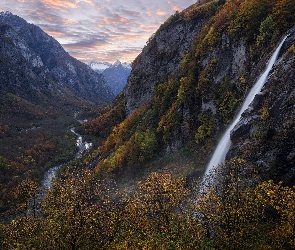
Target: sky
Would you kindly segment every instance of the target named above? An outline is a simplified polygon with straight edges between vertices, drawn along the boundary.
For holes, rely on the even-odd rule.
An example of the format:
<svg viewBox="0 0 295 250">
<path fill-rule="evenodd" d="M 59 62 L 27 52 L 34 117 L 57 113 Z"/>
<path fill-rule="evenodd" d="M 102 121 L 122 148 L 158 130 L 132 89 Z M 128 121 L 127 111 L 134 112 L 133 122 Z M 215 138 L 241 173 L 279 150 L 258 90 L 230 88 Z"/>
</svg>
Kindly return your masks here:
<svg viewBox="0 0 295 250">
<path fill-rule="evenodd" d="M 121 0 L 0 0 L 0 11 L 8 11 L 25 19 L 25 20 L 38 26 L 58 41 L 70 55 L 85 63 L 92 61 L 113 63 L 117 60 L 124 62 L 132 62 L 141 51 L 149 38 L 170 15 L 187 7 L 196 2 L 196 0 Z"/>
</svg>

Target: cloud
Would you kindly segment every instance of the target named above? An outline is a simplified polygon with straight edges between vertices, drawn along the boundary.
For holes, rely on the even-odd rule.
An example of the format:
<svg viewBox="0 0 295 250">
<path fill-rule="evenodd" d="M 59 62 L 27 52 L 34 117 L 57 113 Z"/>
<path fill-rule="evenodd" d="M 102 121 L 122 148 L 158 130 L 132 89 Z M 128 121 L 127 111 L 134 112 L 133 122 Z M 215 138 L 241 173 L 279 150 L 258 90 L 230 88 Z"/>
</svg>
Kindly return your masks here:
<svg viewBox="0 0 295 250">
<path fill-rule="evenodd" d="M 68 9 L 69 8 L 78 8 L 76 1 L 64 0 L 41 0 L 42 3 L 48 8 L 55 8 L 64 11 Z"/>
<path fill-rule="evenodd" d="M 58 37 L 64 36 L 67 34 L 65 33 L 60 31 L 50 30 L 44 30 L 46 33 L 53 37 L 57 38 Z"/>
<path fill-rule="evenodd" d="M 105 24 L 113 26 L 117 26 L 121 24 L 125 24 L 128 23 L 128 19 L 117 14 L 113 14 L 112 16 L 108 18 L 109 17 L 97 18 L 98 21 L 103 21 Z"/>
<path fill-rule="evenodd" d="M 99 61 L 103 62 L 103 61 L 112 63 L 119 59 L 123 62 L 132 62 L 138 55 L 141 51 L 142 47 L 129 47 L 121 49 L 111 49 L 108 47 L 104 47 L 106 48 L 102 48 L 99 50 L 93 50 L 85 51 L 84 49 L 80 50 L 74 50 L 70 52 L 69 50 L 69 53 L 76 58 L 86 63 L 90 61 Z"/>
<path fill-rule="evenodd" d="M 94 48 L 98 46 L 98 47 L 107 44 L 106 40 L 101 38 L 94 38 L 90 39 L 80 40 L 74 43 L 62 44 L 65 48 L 67 48 L 76 49 L 74 48 L 81 49 Z"/>
<path fill-rule="evenodd" d="M 21 16 L 29 22 L 38 25 L 46 32 L 58 40 L 71 55 L 84 62 L 88 60 L 107 61 L 113 62 L 117 59 L 130 62 L 138 55 L 148 39 L 169 16 L 182 9 L 187 7 L 195 2 L 195 0 L 130 0 L 126 1 L 118 0 L 1 0 L 1 5 L 0 9 L 10 11 L 14 14 Z"/>
<path fill-rule="evenodd" d="M 181 11 L 181 8 L 180 7 L 175 5 L 169 1 L 170 2 L 168 2 L 170 6 L 171 6 L 174 11 Z"/>
<path fill-rule="evenodd" d="M 90 0 L 76 0 L 76 3 L 79 3 L 77 4 L 82 3 L 86 3 L 92 6 L 95 6 L 95 2 L 94 2 Z"/>
<path fill-rule="evenodd" d="M 165 16 L 168 14 L 166 12 L 159 9 L 156 11 L 157 16 L 158 15 L 161 16 Z"/>
<path fill-rule="evenodd" d="M 152 16 L 151 12 L 147 11 L 145 12 L 147 16 L 151 17 Z"/>
</svg>

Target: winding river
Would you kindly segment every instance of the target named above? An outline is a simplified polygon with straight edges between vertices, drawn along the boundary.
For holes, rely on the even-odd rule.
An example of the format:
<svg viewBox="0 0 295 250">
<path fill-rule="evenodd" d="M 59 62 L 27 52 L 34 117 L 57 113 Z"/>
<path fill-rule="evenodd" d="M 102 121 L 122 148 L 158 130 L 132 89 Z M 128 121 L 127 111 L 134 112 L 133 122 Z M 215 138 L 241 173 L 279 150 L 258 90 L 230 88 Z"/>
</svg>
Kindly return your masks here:
<svg viewBox="0 0 295 250">
<path fill-rule="evenodd" d="M 78 147 L 78 151 L 75 156 L 75 159 L 78 159 L 82 157 L 82 155 L 92 147 L 92 143 L 87 142 L 85 141 L 83 142 L 82 136 L 76 132 L 74 127 L 69 130 L 76 135 L 76 144 Z M 49 169 L 44 175 L 44 177 L 41 186 L 44 190 L 49 190 L 51 187 L 53 183 L 54 178 L 61 167 L 63 165 L 58 165 Z"/>
</svg>

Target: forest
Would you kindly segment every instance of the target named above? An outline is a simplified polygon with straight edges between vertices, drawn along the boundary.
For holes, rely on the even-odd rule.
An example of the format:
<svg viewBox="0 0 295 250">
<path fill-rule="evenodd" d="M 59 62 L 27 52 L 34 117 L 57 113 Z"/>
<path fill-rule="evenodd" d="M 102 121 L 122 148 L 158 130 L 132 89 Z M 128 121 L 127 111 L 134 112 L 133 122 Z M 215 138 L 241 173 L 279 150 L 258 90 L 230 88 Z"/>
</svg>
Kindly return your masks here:
<svg viewBox="0 0 295 250">
<path fill-rule="evenodd" d="M 256 170 L 241 159 L 234 159 L 214 173 L 210 175 L 200 184 L 189 183 L 183 178 L 174 178 L 169 174 L 152 173 L 144 180 L 138 182 L 133 186 L 122 187 L 109 179 L 97 180 L 91 171 L 72 166 L 64 169 L 43 201 L 36 206 L 30 205 L 29 211 L 27 198 L 33 193 L 36 187 L 30 183 L 23 183 L 21 191 L 24 211 L 24 215 L 14 219 L 7 225 L 1 224 L 1 241 L 2 249 L 177 249 L 295 249 L 295 234 L 294 230 L 295 220 L 295 188 L 284 186 L 280 183 L 260 180 L 257 176 Z M 216 177 L 221 174 L 227 177 L 221 181 Z"/>
</svg>

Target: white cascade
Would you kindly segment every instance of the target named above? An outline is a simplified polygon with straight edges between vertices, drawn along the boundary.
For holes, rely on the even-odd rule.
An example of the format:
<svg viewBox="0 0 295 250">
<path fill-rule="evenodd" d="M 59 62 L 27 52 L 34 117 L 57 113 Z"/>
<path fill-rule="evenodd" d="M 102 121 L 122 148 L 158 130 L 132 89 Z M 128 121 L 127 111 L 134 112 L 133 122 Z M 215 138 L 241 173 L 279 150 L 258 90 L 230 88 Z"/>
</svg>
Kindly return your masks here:
<svg viewBox="0 0 295 250">
<path fill-rule="evenodd" d="M 274 53 L 269 61 L 267 66 L 264 72 L 257 81 L 252 88 L 244 102 L 238 114 L 221 138 L 219 142 L 209 163 L 206 168 L 205 174 L 208 174 L 213 168 L 218 166 L 220 164 L 224 163 L 226 155 L 229 149 L 231 144 L 230 135 L 231 130 L 234 128 L 239 121 L 243 112 L 247 109 L 253 100 L 255 96 L 261 92 L 262 87 L 263 87 L 274 64 L 275 63 L 278 56 L 280 50 L 288 35 L 286 35 L 276 49 Z"/>
</svg>

